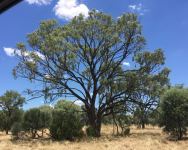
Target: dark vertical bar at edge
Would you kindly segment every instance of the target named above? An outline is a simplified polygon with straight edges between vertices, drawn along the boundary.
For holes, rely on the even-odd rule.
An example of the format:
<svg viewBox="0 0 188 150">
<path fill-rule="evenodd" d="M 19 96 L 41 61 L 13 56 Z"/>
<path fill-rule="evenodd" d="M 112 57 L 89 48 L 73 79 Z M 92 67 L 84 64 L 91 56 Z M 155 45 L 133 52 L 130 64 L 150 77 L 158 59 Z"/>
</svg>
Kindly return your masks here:
<svg viewBox="0 0 188 150">
<path fill-rule="evenodd" d="M 24 0 L 4 0 L 0 2 L 0 14 L 1 14 L 9 9 L 22 1 Z"/>
</svg>

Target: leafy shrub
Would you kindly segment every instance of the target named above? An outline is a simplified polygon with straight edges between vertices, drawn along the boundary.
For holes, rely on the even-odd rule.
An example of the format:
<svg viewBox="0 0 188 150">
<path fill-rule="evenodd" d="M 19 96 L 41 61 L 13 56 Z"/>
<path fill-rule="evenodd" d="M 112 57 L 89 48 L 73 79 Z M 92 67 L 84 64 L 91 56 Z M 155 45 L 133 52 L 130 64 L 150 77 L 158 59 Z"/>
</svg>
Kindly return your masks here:
<svg viewBox="0 0 188 150">
<path fill-rule="evenodd" d="M 6 131 L 7 135 L 8 133 L 8 131 L 11 130 L 12 125 L 16 122 L 21 122 L 23 118 L 23 112 L 24 114 L 23 110 L 18 109 L 12 110 L 10 117 L 8 114 L 9 113 L 1 110 L 0 111 L 0 121 L 1 119 L 0 124 L 0 130 L 2 131 Z"/>
<path fill-rule="evenodd" d="M 123 133 L 124 136 L 126 136 L 130 134 L 130 129 L 131 128 L 128 127 L 124 128 Z"/>
<path fill-rule="evenodd" d="M 33 108 L 25 112 L 23 122 L 24 129 L 27 131 L 30 131 L 32 135 L 32 138 L 35 138 L 37 134 L 37 130 L 40 130 L 42 127 L 41 117 L 41 113 L 39 109 L 37 108 Z"/>
<path fill-rule="evenodd" d="M 27 131 L 31 132 L 32 136 L 32 138 L 35 138 L 37 134 L 39 136 L 37 133 L 38 130 L 42 130 L 42 135 L 43 137 L 43 132 L 45 128 L 49 129 L 50 128 L 50 124 L 52 119 L 52 108 L 49 106 L 42 106 L 38 108 L 33 108 L 25 112 L 23 119 L 23 126 L 25 130 L 26 131 Z"/>
<path fill-rule="evenodd" d="M 18 139 L 19 137 L 19 133 L 23 130 L 22 123 L 20 122 L 16 122 L 12 125 L 11 130 L 12 134 L 15 139 Z"/>
<path fill-rule="evenodd" d="M 9 131 L 14 122 L 20 121 L 22 118 L 22 110 L 20 110 L 22 107 L 25 101 L 25 98 L 21 96 L 18 92 L 10 90 L 11 91 L 6 91 L 6 93 L 2 96 L 0 98 L 0 106 L 2 111 L 0 115 L 0 117 L 1 117 L 5 118 L 0 121 L 1 130 L 6 131 L 6 133 L 7 135 Z"/>
<path fill-rule="evenodd" d="M 128 135 L 130 132 L 130 128 L 129 127 L 131 123 L 131 119 L 130 116 L 125 115 L 127 114 L 118 114 L 117 116 L 116 114 L 116 118 L 118 126 L 121 128 L 121 135 Z"/>
<path fill-rule="evenodd" d="M 58 140 L 62 139 L 63 135 L 63 133 L 62 122 L 64 121 L 63 118 L 64 112 L 61 110 L 54 110 L 52 113 L 52 120 L 50 128 L 50 133 L 52 137 L 53 138 L 57 140 Z"/>
<path fill-rule="evenodd" d="M 187 134 L 186 133 L 186 128 L 188 125 L 188 91 L 187 89 L 179 88 L 173 88 L 168 90 L 167 90 L 162 97 L 162 100 L 160 104 L 160 126 L 163 127 L 164 127 L 163 130 L 168 133 L 175 137 L 179 140 L 182 139 L 183 135 Z"/>
<path fill-rule="evenodd" d="M 40 111 L 40 117 L 41 123 L 42 135 L 43 137 L 44 129 L 49 129 L 50 127 L 50 126 L 52 119 L 52 111 L 53 109 L 49 106 L 46 105 L 39 107 Z"/>
<path fill-rule="evenodd" d="M 52 121 L 50 129 L 51 136 L 55 139 L 59 140 L 64 139 L 72 140 L 76 137 L 80 137 L 82 134 L 82 129 L 84 124 L 82 123 L 81 118 L 80 107 L 76 105 L 71 102 L 67 101 L 60 101 L 55 105 L 55 109 L 52 113 Z"/>
<path fill-rule="evenodd" d="M 92 137 L 96 136 L 95 135 L 95 132 L 93 128 L 90 126 L 89 125 L 86 129 L 86 132 L 87 136 Z"/>
</svg>

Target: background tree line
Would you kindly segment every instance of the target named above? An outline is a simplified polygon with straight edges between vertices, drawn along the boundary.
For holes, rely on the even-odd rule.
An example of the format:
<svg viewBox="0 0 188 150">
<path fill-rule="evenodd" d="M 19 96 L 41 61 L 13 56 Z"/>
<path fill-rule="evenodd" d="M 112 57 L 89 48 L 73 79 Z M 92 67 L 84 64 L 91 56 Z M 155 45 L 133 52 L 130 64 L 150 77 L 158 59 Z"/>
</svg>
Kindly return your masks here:
<svg viewBox="0 0 188 150">
<path fill-rule="evenodd" d="M 84 106 L 80 106 L 75 104 L 71 101 L 63 100 L 58 101 L 53 107 L 46 105 L 41 106 L 37 108 L 32 108 L 23 112 L 22 107 L 24 102 L 24 98 L 20 96 L 21 95 L 14 91 L 7 91 L 4 95 L 0 97 L 1 108 L 0 113 L 0 130 L 5 131 L 7 135 L 10 130 L 13 137 L 17 139 L 26 138 L 40 138 L 44 136 L 50 137 L 56 140 L 61 140 L 65 139 L 72 140 L 83 137 L 86 133 L 87 136 L 94 136 L 95 133 L 88 123 L 87 113 L 84 110 Z M 165 92 L 161 96 L 160 101 L 158 105 L 155 109 L 150 110 L 146 116 L 145 123 L 155 126 L 159 126 L 163 128 L 163 131 L 170 134 L 170 136 L 179 140 L 183 138 L 186 134 L 188 123 L 188 110 L 187 112 L 188 104 L 188 89 L 181 87 L 170 87 L 172 88 L 165 89 Z M 130 134 L 130 125 L 137 125 L 138 127 L 143 124 L 139 122 L 142 118 L 142 111 L 141 113 L 134 108 L 135 112 L 124 107 L 124 111 L 121 111 L 121 113 L 116 113 L 114 116 L 110 115 L 104 118 L 102 123 L 114 125 L 113 134 L 120 135 L 124 136 Z M 82 127 L 86 127 L 86 132 L 85 134 Z M 9 114 L 8 108 L 11 110 Z"/>
</svg>

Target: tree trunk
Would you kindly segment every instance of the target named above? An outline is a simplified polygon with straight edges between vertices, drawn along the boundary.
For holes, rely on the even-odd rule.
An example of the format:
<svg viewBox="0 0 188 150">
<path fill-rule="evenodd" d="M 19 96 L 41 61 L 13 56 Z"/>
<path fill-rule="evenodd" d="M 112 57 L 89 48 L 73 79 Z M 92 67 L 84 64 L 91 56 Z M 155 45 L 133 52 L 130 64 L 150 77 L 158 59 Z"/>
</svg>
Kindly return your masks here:
<svg viewBox="0 0 188 150">
<path fill-rule="evenodd" d="M 112 113 L 113 119 L 113 124 L 115 124 L 116 128 L 116 134 L 119 135 L 119 130 L 118 125 L 116 121 L 114 113 Z"/>
<path fill-rule="evenodd" d="M 101 135 L 101 119 L 100 118 L 96 118 L 96 120 L 93 120 L 89 121 L 89 124 L 93 131 L 94 131 L 94 135 L 92 136 L 96 137 L 100 137 Z"/>
<path fill-rule="evenodd" d="M 89 110 L 88 113 L 89 111 L 88 116 L 89 126 L 91 127 L 94 133 L 93 134 L 95 135 L 91 135 L 95 137 L 100 137 L 101 135 L 101 123 L 102 119 L 101 115 L 97 115 L 95 111 L 95 107 L 94 110 Z"/>
<path fill-rule="evenodd" d="M 177 132 L 178 136 L 178 140 L 181 140 L 183 136 L 183 131 L 181 127 L 181 123 L 179 122 L 181 122 L 179 118 L 178 119 L 178 127 Z"/>
<path fill-rule="evenodd" d="M 43 138 L 44 130 L 44 129 L 42 129 L 42 136 Z"/>
<path fill-rule="evenodd" d="M 146 119 L 146 117 L 144 113 L 142 113 L 141 120 L 141 128 L 144 129 L 145 129 Z"/>
<path fill-rule="evenodd" d="M 145 129 L 145 122 L 143 120 L 141 125 L 142 129 Z"/>
<path fill-rule="evenodd" d="M 183 136 L 182 130 L 180 126 L 178 133 L 179 131 L 178 136 L 178 140 L 181 140 Z"/>
<path fill-rule="evenodd" d="M 32 129 L 31 133 L 32 131 L 32 138 L 34 139 L 36 136 L 37 131 L 34 129 Z"/>
<path fill-rule="evenodd" d="M 6 130 L 6 135 L 8 135 L 8 130 Z"/>
</svg>

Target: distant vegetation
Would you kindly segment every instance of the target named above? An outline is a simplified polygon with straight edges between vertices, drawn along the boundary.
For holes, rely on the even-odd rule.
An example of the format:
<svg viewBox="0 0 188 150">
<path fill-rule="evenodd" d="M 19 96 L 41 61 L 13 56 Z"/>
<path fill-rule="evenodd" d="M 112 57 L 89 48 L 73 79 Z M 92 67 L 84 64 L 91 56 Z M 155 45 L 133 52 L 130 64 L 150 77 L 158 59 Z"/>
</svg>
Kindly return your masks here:
<svg viewBox="0 0 188 150">
<path fill-rule="evenodd" d="M 10 130 L 14 139 L 22 139 L 26 136 L 30 136 L 30 138 L 38 138 L 43 137 L 44 134 L 53 139 L 58 140 L 72 140 L 77 139 L 82 137 L 86 134 L 88 136 L 94 136 L 95 133 L 88 123 L 88 119 L 85 111 L 83 106 L 77 105 L 70 101 L 62 100 L 58 101 L 53 108 L 47 105 L 41 106 L 37 108 L 32 108 L 26 111 L 23 111 L 20 106 L 23 104 L 24 100 L 17 92 L 11 91 L 7 91 L 0 99 L 0 104 L 2 101 L 7 104 L 5 105 L 9 108 L 15 113 L 11 115 L 11 118 L 4 109 L 0 111 L 0 116 L 1 120 L 0 125 L 2 131 L 6 131 L 7 135 Z M 171 87 L 173 88 L 166 89 L 163 95 L 162 95 L 159 107 L 149 113 L 146 117 L 146 124 L 157 126 L 161 126 L 165 132 L 170 133 L 170 136 L 179 140 L 181 140 L 186 133 L 186 129 L 188 125 L 188 114 L 187 110 L 188 102 L 188 89 L 181 88 L 177 87 Z M 130 134 L 130 125 L 136 125 L 139 129 L 140 125 L 139 121 L 142 113 L 135 118 L 135 112 L 129 111 L 128 115 L 126 110 L 126 113 L 119 113 L 114 116 L 110 115 L 104 118 L 103 123 L 104 124 L 112 125 L 116 128 L 113 128 L 113 134 L 124 136 Z M 22 100 L 18 102 L 15 98 L 21 98 Z M 84 133 L 83 128 L 86 125 L 86 133 Z M 8 102 L 4 102 L 7 98 L 11 98 Z M 19 103 L 15 106 L 15 101 Z M 0 106 L 3 108 L 3 105 Z M 137 115 L 138 113 L 136 109 Z"/>
<path fill-rule="evenodd" d="M 141 26 L 135 14 L 123 14 L 119 19 L 112 19 L 112 17 L 100 12 L 94 10 L 90 12 L 88 18 L 85 18 L 81 15 L 74 18 L 69 24 L 61 25 L 54 20 L 43 21 L 37 30 L 27 36 L 28 43 L 18 43 L 16 52 L 19 62 L 13 71 L 13 76 L 18 77 L 25 78 L 32 82 L 36 82 L 40 83 L 39 89 L 31 90 L 27 90 L 28 94 L 32 99 L 42 97 L 44 97 L 46 102 L 51 102 L 61 98 L 64 96 L 73 98 L 80 101 L 83 106 L 79 106 L 70 101 L 60 101 L 52 108 L 47 106 L 43 106 L 39 108 L 33 108 L 24 112 L 21 108 L 25 100 L 17 92 L 11 91 L 0 97 L 1 117 L 0 127 L 7 132 L 12 128 L 12 133 L 17 139 L 21 133 L 29 135 L 33 138 L 40 137 L 39 131 L 43 133 L 48 129 L 50 137 L 57 140 L 67 139 L 71 140 L 84 136 L 83 127 L 86 127 L 86 136 L 101 137 L 101 123 L 114 125 L 113 133 L 119 135 L 128 135 L 130 131 L 130 125 L 136 125 L 140 128 L 144 129 L 146 124 L 159 125 L 172 136 L 182 139 L 188 125 L 187 93 L 187 89 L 178 87 L 171 87 L 168 76 L 171 70 L 165 67 L 165 57 L 162 49 L 158 49 L 151 51 L 144 51 L 146 42 L 142 34 Z"/>
</svg>

